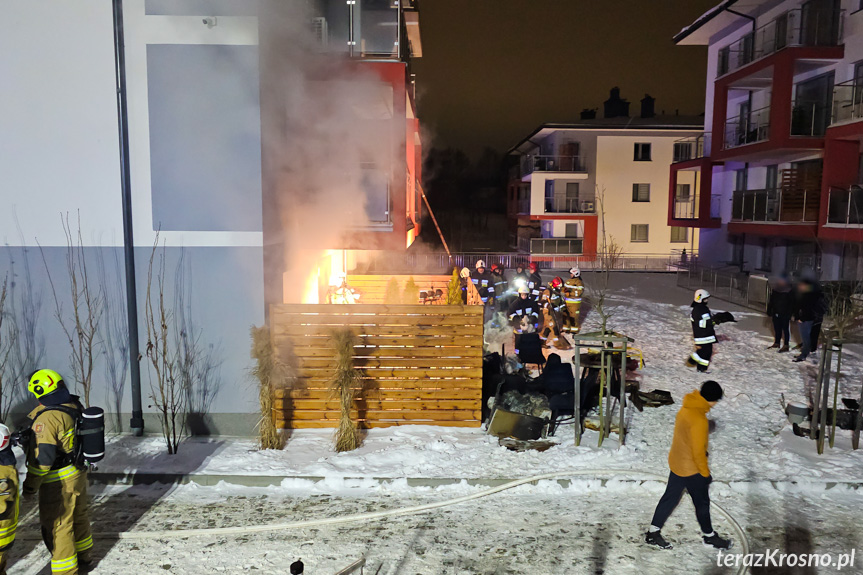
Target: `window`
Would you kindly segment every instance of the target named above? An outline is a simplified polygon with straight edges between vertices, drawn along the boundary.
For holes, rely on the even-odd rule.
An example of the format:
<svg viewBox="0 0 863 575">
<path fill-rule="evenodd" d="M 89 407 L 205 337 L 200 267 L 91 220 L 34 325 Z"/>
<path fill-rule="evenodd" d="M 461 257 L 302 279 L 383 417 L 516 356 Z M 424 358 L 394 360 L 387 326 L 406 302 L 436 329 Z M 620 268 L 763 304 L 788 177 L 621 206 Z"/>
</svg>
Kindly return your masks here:
<svg viewBox="0 0 863 575">
<path fill-rule="evenodd" d="M 633 184 L 632 193 L 632 202 L 650 202 L 650 183 L 637 183 Z"/>
<path fill-rule="evenodd" d="M 651 161 L 651 143 L 635 143 L 634 148 L 634 161 Z"/>
<path fill-rule="evenodd" d="M 648 224 L 631 224 L 631 242 L 640 242 L 644 243 L 648 242 Z"/>
<path fill-rule="evenodd" d="M 578 223 L 565 223 L 565 237 L 570 238 L 577 238 L 581 237 L 579 232 L 580 228 Z"/>
<path fill-rule="evenodd" d="M 740 169 L 735 171 L 735 191 L 742 191 L 747 190 L 748 184 L 748 169 Z"/>
<path fill-rule="evenodd" d="M 673 162 L 679 162 L 686 161 L 692 159 L 692 145 L 687 142 L 678 142 L 674 143 L 673 152 Z"/>
<path fill-rule="evenodd" d="M 688 242 L 688 233 L 689 229 L 685 227 L 671 227 L 671 236 L 670 241 L 673 243 L 684 243 Z"/>
<path fill-rule="evenodd" d="M 766 167 L 766 186 L 765 186 L 767 190 L 774 190 L 778 189 L 778 165 L 770 165 Z"/>
</svg>

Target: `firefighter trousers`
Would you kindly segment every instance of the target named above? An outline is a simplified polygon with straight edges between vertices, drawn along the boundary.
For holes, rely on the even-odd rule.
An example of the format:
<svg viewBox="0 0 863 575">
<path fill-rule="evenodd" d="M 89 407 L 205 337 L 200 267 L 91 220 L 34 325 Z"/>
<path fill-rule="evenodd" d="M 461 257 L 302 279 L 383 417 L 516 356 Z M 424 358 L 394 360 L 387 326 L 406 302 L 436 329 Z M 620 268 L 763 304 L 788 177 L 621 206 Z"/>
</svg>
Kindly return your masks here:
<svg viewBox="0 0 863 575">
<path fill-rule="evenodd" d="M 7 568 L 7 557 L 10 550 L 13 544 L 10 544 L 0 549 L 0 575 L 7 575 L 6 566 Z"/>
<path fill-rule="evenodd" d="M 89 562 L 93 541 L 90 528 L 87 489 L 87 475 L 85 471 L 80 471 L 77 476 L 41 485 L 39 492 L 39 512 L 43 539 L 52 555 L 51 570 L 53 574 L 77 575 L 79 558 L 84 562 Z"/>
<path fill-rule="evenodd" d="M 562 320 L 563 324 L 563 331 L 573 333 L 579 333 L 580 329 L 580 313 L 581 301 L 576 302 L 566 302 L 566 312 L 563 316 Z"/>
</svg>

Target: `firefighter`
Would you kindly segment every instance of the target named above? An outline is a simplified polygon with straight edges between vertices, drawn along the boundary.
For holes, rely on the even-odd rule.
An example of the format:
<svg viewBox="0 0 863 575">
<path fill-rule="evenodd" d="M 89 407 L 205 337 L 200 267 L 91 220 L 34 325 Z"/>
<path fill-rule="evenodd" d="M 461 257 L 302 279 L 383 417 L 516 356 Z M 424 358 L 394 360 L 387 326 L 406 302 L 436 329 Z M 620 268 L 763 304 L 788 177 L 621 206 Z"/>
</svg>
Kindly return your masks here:
<svg viewBox="0 0 863 575">
<path fill-rule="evenodd" d="M 491 271 L 495 295 L 498 305 L 498 310 L 504 312 L 508 309 L 509 305 L 507 294 L 507 282 L 505 278 L 505 268 L 500 263 L 492 265 Z"/>
<path fill-rule="evenodd" d="M 539 329 L 539 309 L 536 303 L 529 298 L 530 291 L 527 286 L 522 286 L 518 288 L 518 297 L 510 306 L 508 313 L 508 317 L 513 329 L 515 336 L 515 353 L 519 354 L 519 344 L 521 334 L 534 332 Z"/>
<path fill-rule="evenodd" d="M 582 297 L 585 287 L 582 279 L 580 270 L 574 267 L 570 269 L 570 277 L 565 283 L 563 289 L 563 296 L 567 313 L 563 318 L 563 331 L 576 334 L 580 332 L 580 309 L 582 302 Z"/>
<path fill-rule="evenodd" d="M 692 303 L 691 319 L 695 349 L 688 359 L 686 364 L 690 367 L 696 366 L 698 372 L 707 372 L 709 367 L 713 351 L 713 344 L 717 342 L 715 331 L 715 323 L 707 302 L 710 295 L 705 289 L 698 289 L 694 295 L 694 299 Z"/>
<path fill-rule="evenodd" d="M 19 510 L 19 479 L 16 464 L 16 457 L 12 450 L 11 434 L 7 426 L 0 422 L 0 575 L 6 575 L 7 555 L 14 542 Z"/>
<path fill-rule="evenodd" d="M 470 278 L 472 282 L 476 287 L 482 301 L 485 306 L 489 306 L 494 304 L 495 293 L 494 280 L 492 274 L 486 268 L 486 263 L 482 260 L 476 262 L 476 270 L 471 274 Z"/>
<path fill-rule="evenodd" d="M 469 269 L 465 267 L 460 270 L 459 274 L 461 291 L 461 295 L 463 304 L 467 305 L 468 295 L 468 284 L 470 280 L 471 273 Z"/>
<path fill-rule="evenodd" d="M 528 278 L 528 274 L 524 271 L 524 267 L 520 264 L 518 264 L 515 269 L 515 273 L 511 279 L 509 285 L 509 290 L 512 296 L 512 300 L 510 305 L 516 300 L 518 299 L 518 291 L 520 287 L 527 286 Z"/>
<path fill-rule="evenodd" d="M 543 345 L 547 347 L 548 340 L 552 335 L 551 344 L 558 349 L 564 350 L 571 349 L 571 344 L 561 335 L 561 327 L 564 322 L 563 317 L 567 312 L 561 292 L 563 281 L 560 277 L 555 277 L 550 283 L 548 287 L 542 292 L 540 304 L 543 311 L 544 323 L 544 328 L 541 333 L 540 336 L 543 341 Z"/>
<path fill-rule="evenodd" d="M 86 467 L 75 458 L 77 440 L 76 421 L 83 408 L 76 396 L 71 395 L 61 376 L 53 370 L 43 369 L 32 374 L 27 389 L 36 397 L 40 405 L 27 416 L 31 423 L 27 452 L 27 473 L 23 488 L 25 498 L 38 494 L 39 512 L 43 539 L 52 555 L 51 570 L 53 574 L 78 575 L 79 565 L 87 566 L 92 562 L 91 551 L 93 544 L 88 514 L 87 487 L 88 481 Z"/>
<path fill-rule="evenodd" d="M 340 272 L 337 277 L 338 284 L 330 287 L 327 296 L 327 303 L 336 304 L 356 304 L 360 296 L 347 283 L 347 276 L 345 272 Z"/>
<path fill-rule="evenodd" d="M 538 264 L 534 262 L 529 263 L 530 274 L 527 283 L 528 287 L 530 290 L 530 297 L 533 301 L 538 302 L 541 294 L 544 289 L 541 276 L 539 272 Z"/>
</svg>

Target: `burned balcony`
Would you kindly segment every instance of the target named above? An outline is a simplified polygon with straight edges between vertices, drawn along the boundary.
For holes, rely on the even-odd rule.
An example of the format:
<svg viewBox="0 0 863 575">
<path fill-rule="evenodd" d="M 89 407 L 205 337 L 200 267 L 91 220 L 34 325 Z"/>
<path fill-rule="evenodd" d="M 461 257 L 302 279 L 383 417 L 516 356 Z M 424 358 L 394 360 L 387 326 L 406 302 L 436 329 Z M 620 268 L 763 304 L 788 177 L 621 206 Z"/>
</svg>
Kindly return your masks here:
<svg viewBox="0 0 863 575">
<path fill-rule="evenodd" d="M 837 46 L 843 42 L 844 10 L 837 10 L 832 5 L 816 6 L 813 2 L 812 7 L 787 11 L 731 44 L 719 50 L 718 55 L 717 76 L 722 76 L 788 47 L 803 46 Z"/>
<path fill-rule="evenodd" d="M 520 175 L 523 177 L 536 172 L 566 172 L 581 173 L 586 172 L 582 158 L 575 156 L 537 155 L 526 155 L 521 156 Z"/>
<path fill-rule="evenodd" d="M 767 223 L 817 223 L 821 193 L 819 189 L 762 189 L 756 190 L 734 191 L 732 197 L 732 208 L 731 221 L 738 222 Z"/>
<path fill-rule="evenodd" d="M 828 204 L 827 224 L 842 225 L 863 225 L 863 186 L 859 185 L 854 185 L 848 188 L 831 187 L 829 191 Z"/>
</svg>

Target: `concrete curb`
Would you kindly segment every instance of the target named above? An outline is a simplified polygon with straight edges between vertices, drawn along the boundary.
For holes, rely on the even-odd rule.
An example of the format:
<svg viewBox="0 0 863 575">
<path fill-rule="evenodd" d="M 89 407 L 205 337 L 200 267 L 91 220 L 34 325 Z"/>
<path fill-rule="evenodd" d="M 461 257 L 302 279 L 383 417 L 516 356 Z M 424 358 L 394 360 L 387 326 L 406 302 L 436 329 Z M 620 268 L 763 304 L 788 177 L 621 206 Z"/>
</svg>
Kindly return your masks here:
<svg viewBox="0 0 863 575">
<path fill-rule="evenodd" d="M 265 487 L 278 486 L 286 479 L 302 480 L 317 483 L 325 481 L 327 477 L 319 476 L 201 474 L 134 472 L 91 472 L 89 476 L 91 483 L 101 485 L 152 485 L 156 484 L 179 485 L 193 483 L 203 486 L 214 486 L 222 482 L 232 485 L 251 487 Z M 404 480 L 409 487 L 426 487 L 431 488 L 464 484 L 475 487 L 490 488 L 513 482 L 514 478 L 407 478 L 385 477 L 348 477 L 340 478 L 348 485 L 353 482 L 359 485 L 371 482 L 383 485 Z M 757 480 L 747 481 L 715 482 L 726 485 L 769 484 L 775 489 L 779 490 L 800 486 L 808 487 L 821 485 L 826 491 L 840 486 L 856 490 L 863 490 L 863 481 L 839 481 L 831 480 L 795 481 Z M 653 479 L 598 479 L 604 488 L 610 480 L 616 483 L 639 483 Z M 553 479 L 560 487 L 567 488 L 573 484 L 573 479 Z"/>
</svg>

